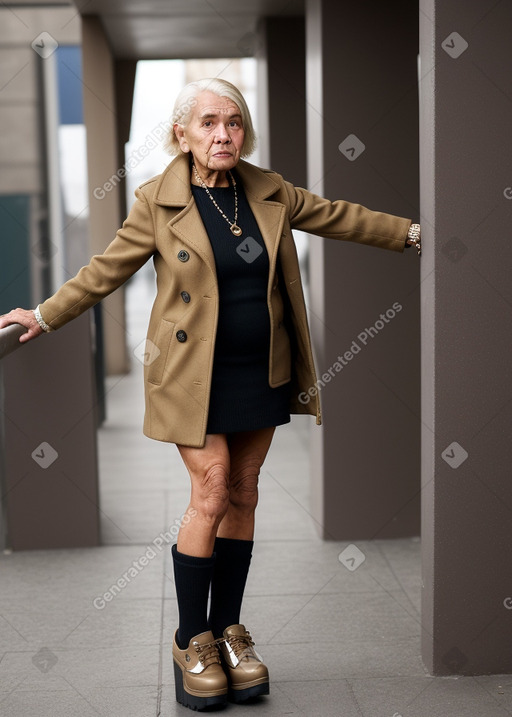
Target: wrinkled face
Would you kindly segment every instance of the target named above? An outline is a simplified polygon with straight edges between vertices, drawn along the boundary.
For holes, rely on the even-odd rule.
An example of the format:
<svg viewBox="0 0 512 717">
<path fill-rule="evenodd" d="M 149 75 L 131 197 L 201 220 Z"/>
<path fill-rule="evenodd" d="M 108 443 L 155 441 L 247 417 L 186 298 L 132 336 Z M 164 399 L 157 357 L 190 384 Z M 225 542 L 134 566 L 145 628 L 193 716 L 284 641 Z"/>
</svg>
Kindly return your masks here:
<svg viewBox="0 0 512 717">
<path fill-rule="evenodd" d="M 197 103 L 192 109 L 186 126 L 174 125 L 174 130 L 182 151 L 192 153 L 199 172 L 202 176 L 215 172 L 225 172 L 233 168 L 238 163 L 245 136 L 240 109 L 231 99 L 220 97 L 209 91 L 205 91 L 196 96 Z"/>
</svg>

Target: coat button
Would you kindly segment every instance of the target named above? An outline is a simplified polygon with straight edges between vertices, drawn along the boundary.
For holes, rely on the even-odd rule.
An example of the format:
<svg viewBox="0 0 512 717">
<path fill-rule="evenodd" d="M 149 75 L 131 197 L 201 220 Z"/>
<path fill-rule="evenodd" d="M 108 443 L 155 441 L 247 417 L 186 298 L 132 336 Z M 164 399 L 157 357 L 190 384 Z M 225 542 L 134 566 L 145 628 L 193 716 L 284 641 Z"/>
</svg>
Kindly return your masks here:
<svg viewBox="0 0 512 717">
<path fill-rule="evenodd" d="M 186 303 L 189 303 L 191 299 L 190 295 L 188 292 L 184 291 L 181 292 L 181 296 L 182 300 Z"/>
<path fill-rule="evenodd" d="M 177 340 L 182 343 L 186 342 L 187 338 L 187 335 L 185 331 L 181 330 L 179 330 L 176 334 Z"/>
<path fill-rule="evenodd" d="M 188 252 L 184 250 L 180 250 L 177 255 L 178 259 L 182 262 L 185 262 L 189 260 L 190 256 Z"/>
</svg>

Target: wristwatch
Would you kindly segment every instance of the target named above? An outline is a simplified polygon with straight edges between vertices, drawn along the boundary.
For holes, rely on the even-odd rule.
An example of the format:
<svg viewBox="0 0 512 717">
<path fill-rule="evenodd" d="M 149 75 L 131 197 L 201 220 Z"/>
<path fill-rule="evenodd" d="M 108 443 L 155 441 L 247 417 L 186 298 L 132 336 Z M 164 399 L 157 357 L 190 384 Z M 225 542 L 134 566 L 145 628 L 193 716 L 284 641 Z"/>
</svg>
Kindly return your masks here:
<svg viewBox="0 0 512 717">
<path fill-rule="evenodd" d="M 421 232 L 420 228 L 420 224 L 416 223 L 412 223 L 408 231 L 406 241 L 407 245 L 414 245 L 416 248 L 419 256 L 421 253 L 421 243 L 420 236 Z"/>
</svg>

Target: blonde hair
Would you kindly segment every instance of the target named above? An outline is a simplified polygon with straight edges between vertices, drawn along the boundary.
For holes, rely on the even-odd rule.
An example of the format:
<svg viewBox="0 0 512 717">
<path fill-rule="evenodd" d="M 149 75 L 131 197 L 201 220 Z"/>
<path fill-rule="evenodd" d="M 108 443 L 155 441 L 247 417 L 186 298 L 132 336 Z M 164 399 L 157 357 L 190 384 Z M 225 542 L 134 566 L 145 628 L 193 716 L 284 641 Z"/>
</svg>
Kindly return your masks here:
<svg viewBox="0 0 512 717">
<path fill-rule="evenodd" d="M 256 144 L 256 135 L 254 130 L 250 113 L 244 98 L 238 88 L 228 81 L 217 78 L 207 78 L 186 84 L 176 98 L 171 118 L 169 131 L 165 142 L 164 147 L 172 156 L 182 152 L 174 130 L 175 123 L 185 127 L 189 120 L 192 110 L 197 104 L 197 97 L 201 92 L 209 91 L 220 97 L 228 98 L 236 104 L 241 114 L 244 131 L 244 141 L 241 152 L 241 157 L 247 157 L 254 151 Z"/>
</svg>

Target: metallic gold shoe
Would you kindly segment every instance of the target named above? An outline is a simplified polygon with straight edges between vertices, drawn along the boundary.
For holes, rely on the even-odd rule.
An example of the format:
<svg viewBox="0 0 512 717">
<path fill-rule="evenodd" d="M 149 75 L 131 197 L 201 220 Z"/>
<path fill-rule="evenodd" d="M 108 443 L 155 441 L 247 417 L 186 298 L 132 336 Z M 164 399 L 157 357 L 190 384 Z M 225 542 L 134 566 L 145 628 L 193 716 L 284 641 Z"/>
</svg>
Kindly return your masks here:
<svg viewBox="0 0 512 717">
<path fill-rule="evenodd" d="M 224 641 L 220 643 L 220 650 L 223 658 L 230 689 L 229 698 L 238 704 L 256 696 L 269 694 L 269 676 L 267 668 L 254 648 L 254 643 L 244 625 L 237 624 L 228 627 L 223 631 Z"/>
<path fill-rule="evenodd" d="M 215 706 L 221 706 L 227 704 L 228 687 L 227 678 L 222 666 L 218 646 L 219 640 L 215 640 L 212 631 L 206 631 L 192 638 L 189 643 L 188 648 L 182 650 L 178 647 L 175 634 L 173 644 L 173 657 L 176 693 L 176 700 L 184 706 L 194 710 L 202 710 Z"/>
</svg>

